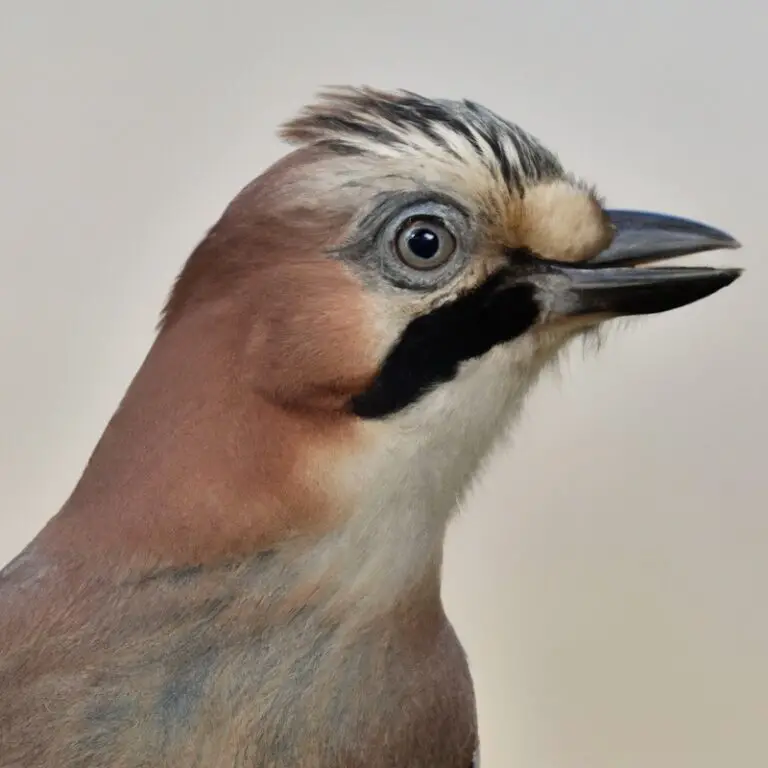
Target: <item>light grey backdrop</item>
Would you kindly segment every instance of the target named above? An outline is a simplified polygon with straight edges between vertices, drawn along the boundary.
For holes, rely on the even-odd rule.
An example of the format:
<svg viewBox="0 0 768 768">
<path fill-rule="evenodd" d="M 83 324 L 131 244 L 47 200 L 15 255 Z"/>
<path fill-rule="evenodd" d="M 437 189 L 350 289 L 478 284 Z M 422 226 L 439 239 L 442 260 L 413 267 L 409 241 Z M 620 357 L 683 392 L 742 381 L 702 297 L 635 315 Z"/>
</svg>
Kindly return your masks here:
<svg viewBox="0 0 768 768">
<path fill-rule="evenodd" d="M 479 696 L 484 768 L 722 768 L 768 765 L 768 473 L 766 469 L 768 288 L 766 166 L 767 7 L 762 2 L 657 0 L 634 3 L 562 0 L 370 3 L 336 0 L 270 3 L 223 0 L 3 1 L 0 10 L 0 562 L 9 559 L 62 503 L 152 339 L 155 318 L 173 277 L 190 250 L 238 188 L 283 152 L 273 129 L 326 83 L 361 83 L 478 100 L 538 134 L 578 173 L 596 181 L 610 204 L 654 208 L 696 217 L 732 231 L 746 248 L 704 260 L 743 264 L 749 273 L 732 288 L 701 304 L 617 330 L 596 359 L 575 350 L 560 380 L 550 377 L 533 398 L 514 444 L 497 456 L 450 538 L 446 578 L 446 603 L 471 656 Z"/>
</svg>

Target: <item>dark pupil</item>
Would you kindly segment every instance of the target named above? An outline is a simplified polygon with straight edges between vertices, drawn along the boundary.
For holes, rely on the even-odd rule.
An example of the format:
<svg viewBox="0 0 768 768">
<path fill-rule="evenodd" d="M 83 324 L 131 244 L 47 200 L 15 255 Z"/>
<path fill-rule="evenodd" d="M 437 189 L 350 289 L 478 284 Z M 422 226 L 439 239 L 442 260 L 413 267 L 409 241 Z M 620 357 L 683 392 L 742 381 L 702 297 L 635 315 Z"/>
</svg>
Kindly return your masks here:
<svg viewBox="0 0 768 768">
<path fill-rule="evenodd" d="M 428 260 L 434 257 L 438 252 L 440 248 L 440 243 L 438 235 L 432 230 L 425 228 L 417 228 L 410 233 L 407 238 L 407 244 L 412 253 L 417 257 L 424 260 Z"/>
</svg>

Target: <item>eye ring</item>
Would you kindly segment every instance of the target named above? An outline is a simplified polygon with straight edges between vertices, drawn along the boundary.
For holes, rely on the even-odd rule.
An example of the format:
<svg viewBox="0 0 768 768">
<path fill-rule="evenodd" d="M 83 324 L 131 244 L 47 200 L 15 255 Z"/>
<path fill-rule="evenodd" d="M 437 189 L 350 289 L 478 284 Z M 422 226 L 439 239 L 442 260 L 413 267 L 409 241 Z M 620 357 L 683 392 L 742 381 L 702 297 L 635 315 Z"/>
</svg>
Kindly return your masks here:
<svg viewBox="0 0 768 768">
<path fill-rule="evenodd" d="M 408 267 L 421 271 L 427 271 L 437 269 L 448 262 L 457 249 L 457 240 L 441 221 L 430 217 L 419 217 L 409 221 L 399 230 L 395 240 L 395 248 L 398 258 Z"/>
</svg>

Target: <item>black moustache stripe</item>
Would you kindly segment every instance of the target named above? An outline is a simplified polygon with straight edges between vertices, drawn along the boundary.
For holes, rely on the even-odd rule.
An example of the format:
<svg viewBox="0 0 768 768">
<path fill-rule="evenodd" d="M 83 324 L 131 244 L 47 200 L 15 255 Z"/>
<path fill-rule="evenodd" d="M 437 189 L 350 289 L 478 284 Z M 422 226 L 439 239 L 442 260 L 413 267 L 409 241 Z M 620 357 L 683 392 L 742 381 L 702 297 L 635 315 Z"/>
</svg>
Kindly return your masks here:
<svg viewBox="0 0 768 768">
<path fill-rule="evenodd" d="M 352 399 L 351 406 L 354 413 L 363 418 L 381 418 L 397 412 L 417 401 L 433 388 L 454 378 L 462 362 L 483 355 L 498 344 L 510 341 L 527 331 L 536 321 L 540 313 L 533 286 L 528 283 L 510 283 L 510 273 L 502 269 L 471 291 L 436 309 L 411 321 L 388 354 L 376 377 L 368 389 Z"/>
</svg>

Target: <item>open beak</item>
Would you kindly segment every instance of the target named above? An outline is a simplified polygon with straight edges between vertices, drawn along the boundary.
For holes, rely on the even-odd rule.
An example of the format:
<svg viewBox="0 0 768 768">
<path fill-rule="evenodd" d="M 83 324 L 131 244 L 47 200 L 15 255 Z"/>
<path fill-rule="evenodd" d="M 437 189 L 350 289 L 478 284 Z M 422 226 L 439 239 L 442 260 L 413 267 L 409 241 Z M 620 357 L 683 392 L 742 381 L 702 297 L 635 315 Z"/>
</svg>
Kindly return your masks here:
<svg viewBox="0 0 768 768">
<path fill-rule="evenodd" d="M 650 267 L 640 266 L 677 257 L 711 250 L 740 248 L 740 244 L 729 234 L 697 222 L 656 213 L 616 210 L 606 212 L 615 230 L 615 236 L 609 247 L 590 260 L 576 264 L 566 264 L 547 261 L 545 271 L 556 281 L 550 284 L 551 311 L 559 315 L 574 316 L 597 314 L 622 315 L 637 315 L 663 312 L 695 302 L 712 294 L 732 283 L 741 274 L 741 270 L 699 267 Z"/>
</svg>

